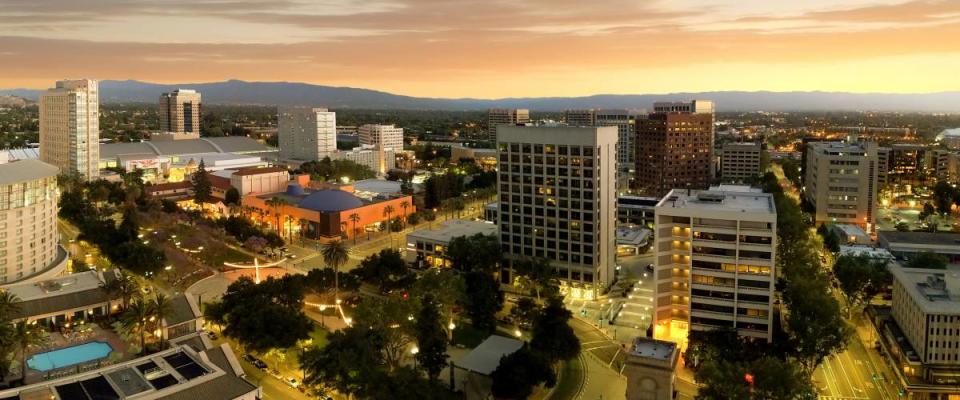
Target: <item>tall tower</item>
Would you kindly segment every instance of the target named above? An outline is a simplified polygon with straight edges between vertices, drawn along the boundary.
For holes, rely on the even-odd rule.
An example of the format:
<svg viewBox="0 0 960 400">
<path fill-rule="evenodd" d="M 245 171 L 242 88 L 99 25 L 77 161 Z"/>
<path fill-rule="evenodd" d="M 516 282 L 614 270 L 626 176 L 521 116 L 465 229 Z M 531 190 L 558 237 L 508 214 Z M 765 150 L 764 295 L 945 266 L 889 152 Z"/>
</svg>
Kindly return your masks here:
<svg viewBox="0 0 960 400">
<path fill-rule="evenodd" d="M 63 174 L 76 174 L 85 179 L 93 179 L 99 176 L 99 107 L 98 84 L 96 80 L 83 79 L 56 81 L 56 86 L 41 94 L 39 98 L 40 160 L 59 168 Z"/>
<path fill-rule="evenodd" d="M 336 114 L 324 108 L 291 107 L 280 109 L 278 115 L 278 139 L 280 150 L 280 159 L 285 160 L 317 161 L 329 156 L 337 150 L 336 141 Z"/>
<path fill-rule="evenodd" d="M 617 127 L 517 126 L 500 126 L 498 130 L 499 180 L 499 216 L 502 251 L 512 263 L 526 259 L 542 258 L 550 261 L 562 283 L 561 289 L 574 298 L 594 298 L 614 279 L 616 244 L 616 161 Z M 501 283 L 512 283 L 515 276 L 508 266 L 501 274 Z"/>
<path fill-rule="evenodd" d="M 713 176 L 713 168 L 714 119 L 712 102 L 694 101 L 689 103 L 655 103 L 655 112 L 645 119 L 637 119 L 636 124 L 636 187 L 640 193 L 653 196 L 662 196 L 673 188 L 692 189 L 707 189 Z"/>
<path fill-rule="evenodd" d="M 179 89 L 172 92 L 162 94 L 159 99 L 160 111 L 160 132 L 189 133 L 199 135 L 200 129 L 201 105 L 201 94 L 193 90 Z"/>
<path fill-rule="evenodd" d="M 530 114 L 528 109 L 490 109 L 488 112 L 488 117 L 487 121 L 488 133 L 490 140 L 497 141 L 497 125 L 511 125 L 526 124 L 530 122 Z"/>
</svg>

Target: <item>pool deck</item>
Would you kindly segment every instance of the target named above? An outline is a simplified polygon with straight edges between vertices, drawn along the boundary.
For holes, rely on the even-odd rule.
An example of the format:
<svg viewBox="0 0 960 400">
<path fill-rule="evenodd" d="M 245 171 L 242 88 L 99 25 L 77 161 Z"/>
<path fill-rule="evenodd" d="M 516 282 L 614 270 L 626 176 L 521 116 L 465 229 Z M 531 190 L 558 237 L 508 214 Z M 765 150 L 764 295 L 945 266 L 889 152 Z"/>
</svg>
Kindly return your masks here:
<svg viewBox="0 0 960 400">
<path fill-rule="evenodd" d="M 114 332 L 108 329 L 104 329 L 94 324 L 91 332 L 82 335 L 76 334 L 66 336 L 58 332 L 51 332 L 47 341 L 43 346 L 32 347 L 28 350 L 26 359 L 29 360 L 33 355 L 52 351 L 95 341 L 106 342 L 114 351 L 106 358 L 79 364 L 66 368 L 44 372 L 27 368 L 25 384 L 29 384 L 44 381 L 48 374 L 53 374 L 57 376 L 62 376 L 76 372 L 78 368 L 83 368 L 89 365 L 102 364 L 112 361 L 117 362 L 136 358 L 137 354 L 128 354 L 130 345 Z M 18 379 L 20 374 L 19 366 L 11 371 L 8 381 Z M 15 362 L 19 365 L 20 359 L 18 354 Z M 121 354 L 118 359 L 116 354 Z"/>
</svg>

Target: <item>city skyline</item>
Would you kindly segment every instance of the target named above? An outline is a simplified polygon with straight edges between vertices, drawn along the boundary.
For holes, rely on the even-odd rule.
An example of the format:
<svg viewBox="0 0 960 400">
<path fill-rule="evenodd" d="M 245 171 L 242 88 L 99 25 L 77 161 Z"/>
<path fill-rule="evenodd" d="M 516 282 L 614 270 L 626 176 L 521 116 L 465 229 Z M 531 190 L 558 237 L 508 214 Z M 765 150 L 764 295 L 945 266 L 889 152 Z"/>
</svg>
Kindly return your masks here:
<svg viewBox="0 0 960 400">
<path fill-rule="evenodd" d="M 604 93 L 654 93 L 725 90 L 811 90 L 864 92 L 921 93 L 960 90 L 960 84 L 945 80 L 960 62 L 960 30 L 960 3 L 943 1 L 855 0 L 838 5 L 820 0 L 801 3 L 716 0 L 655 1 L 642 4 L 617 0 L 594 3 L 439 2 L 420 0 L 307 2 L 295 0 L 268 2 L 210 0 L 165 2 L 161 8 L 148 2 L 108 1 L 88 5 L 65 1 L 38 2 L 17 0 L 0 4 L 0 61 L 5 65 L 0 87 L 46 88 L 54 80 L 85 75 L 98 79 L 135 79 L 165 83 L 221 80 L 298 81 L 328 85 L 372 88 L 411 96 L 454 97 L 571 96 Z M 64 54 L 70 54 L 71 63 L 57 62 Z"/>
</svg>

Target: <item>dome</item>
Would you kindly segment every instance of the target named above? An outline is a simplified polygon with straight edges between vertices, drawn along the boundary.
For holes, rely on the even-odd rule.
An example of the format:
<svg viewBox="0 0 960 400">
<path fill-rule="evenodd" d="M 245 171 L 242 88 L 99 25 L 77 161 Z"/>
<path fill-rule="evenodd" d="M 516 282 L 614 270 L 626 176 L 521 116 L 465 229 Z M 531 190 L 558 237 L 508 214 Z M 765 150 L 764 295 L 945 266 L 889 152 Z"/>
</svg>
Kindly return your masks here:
<svg viewBox="0 0 960 400">
<path fill-rule="evenodd" d="M 319 190 L 309 195 L 298 203 L 297 207 L 322 212 L 338 212 L 361 207 L 363 203 L 359 198 L 349 193 L 339 190 L 331 190 Z"/>
<path fill-rule="evenodd" d="M 286 190 L 286 194 L 292 196 L 303 196 L 305 193 L 301 185 L 297 183 L 292 183 L 287 186 Z"/>
</svg>

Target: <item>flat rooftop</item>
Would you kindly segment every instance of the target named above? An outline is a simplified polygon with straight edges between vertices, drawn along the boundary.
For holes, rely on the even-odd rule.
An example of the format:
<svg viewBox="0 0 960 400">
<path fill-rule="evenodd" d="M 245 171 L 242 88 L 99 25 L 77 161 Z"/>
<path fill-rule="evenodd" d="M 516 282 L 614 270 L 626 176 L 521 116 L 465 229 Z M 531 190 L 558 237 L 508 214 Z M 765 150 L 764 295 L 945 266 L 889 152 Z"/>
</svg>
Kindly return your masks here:
<svg viewBox="0 0 960 400">
<path fill-rule="evenodd" d="M 4 185 L 32 181 L 49 177 L 56 177 L 59 173 L 59 168 L 35 159 L 23 159 L 25 160 L 7 162 L 0 165 L 0 185 Z"/>
<path fill-rule="evenodd" d="M 943 314 L 960 315 L 960 270 L 949 267 L 945 270 L 910 268 L 905 268 L 894 263 L 888 268 L 896 281 L 901 283 L 912 300 L 916 304 L 927 314 Z"/>
<path fill-rule="evenodd" d="M 435 229 L 423 229 L 412 232 L 406 236 L 409 238 L 415 238 L 429 240 L 439 242 L 447 242 L 457 237 L 472 236 L 476 234 L 491 235 L 497 234 L 498 230 L 497 225 L 485 222 L 464 220 L 451 220 L 441 224 Z"/>
<path fill-rule="evenodd" d="M 86 271 L 88 272 L 77 273 L 57 278 L 33 283 L 13 284 L 6 288 L 6 291 L 16 296 L 23 302 L 49 297 L 81 292 L 100 288 L 103 281 L 97 272 L 93 271 Z"/>
<path fill-rule="evenodd" d="M 722 211 L 733 211 L 769 214 L 776 214 L 773 196 L 756 189 L 745 186 L 731 185 L 722 185 L 717 187 L 713 187 L 708 190 L 673 189 L 661 200 L 657 207 L 670 208 L 704 209 Z"/>
<path fill-rule="evenodd" d="M 889 231 L 878 231 L 878 240 L 884 240 L 889 243 L 908 244 L 938 245 L 949 246 L 957 246 L 960 253 L 960 233 L 940 232 L 911 232 Z"/>
<path fill-rule="evenodd" d="M 662 361 L 670 361 L 677 349 L 676 343 L 646 338 L 637 337 L 628 351 L 628 353 L 634 356 Z"/>
<path fill-rule="evenodd" d="M 847 224 L 836 224 L 838 225 L 833 225 L 842 231 L 849 236 L 865 236 L 867 235 L 865 231 L 857 225 Z"/>
</svg>

